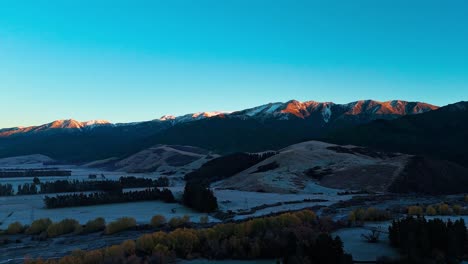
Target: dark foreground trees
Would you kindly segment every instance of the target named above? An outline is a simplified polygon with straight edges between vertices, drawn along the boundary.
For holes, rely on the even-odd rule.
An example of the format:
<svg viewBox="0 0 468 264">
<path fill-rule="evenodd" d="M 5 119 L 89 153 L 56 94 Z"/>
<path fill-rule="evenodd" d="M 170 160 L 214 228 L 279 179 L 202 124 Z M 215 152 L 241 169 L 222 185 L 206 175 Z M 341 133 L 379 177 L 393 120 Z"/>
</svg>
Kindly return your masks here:
<svg viewBox="0 0 468 264">
<path fill-rule="evenodd" d="M 187 182 L 184 189 L 183 198 L 183 204 L 194 209 L 201 212 L 212 212 L 218 209 L 217 198 L 214 196 L 213 191 L 203 184 L 195 182 Z"/>
<path fill-rule="evenodd" d="M 175 202 L 174 196 L 170 190 L 166 189 L 160 190 L 156 188 L 139 191 L 121 192 L 107 192 L 87 194 L 80 193 L 80 194 L 57 195 L 56 197 L 51 197 L 47 196 L 44 198 L 44 202 L 47 208 L 56 208 L 80 206 L 87 206 L 100 204 L 119 203 L 155 200 L 161 200 L 170 203 Z"/>
<path fill-rule="evenodd" d="M 410 263 L 428 263 L 429 260 L 435 260 L 439 263 L 458 263 L 462 256 L 467 253 L 468 244 L 467 243 L 467 230 L 463 218 L 454 222 L 450 221 L 446 222 L 440 219 L 427 220 L 421 217 L 418 218 L 410 217 L 400 220 L 394 220 L 389 228 L 389 238 L 392 246 L 398 248 L 405 259 Z"/>
</svg>

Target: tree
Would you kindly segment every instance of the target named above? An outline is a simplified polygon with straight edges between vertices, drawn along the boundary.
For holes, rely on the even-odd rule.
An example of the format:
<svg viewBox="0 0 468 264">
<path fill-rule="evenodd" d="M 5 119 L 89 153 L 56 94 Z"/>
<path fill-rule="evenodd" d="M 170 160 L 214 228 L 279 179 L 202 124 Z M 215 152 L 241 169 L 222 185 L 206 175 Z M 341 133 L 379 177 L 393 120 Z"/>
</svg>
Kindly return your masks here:
<svg viewBox="0 0 468 264">
<path fill-rule="evenodd" d="M 423 214 L 423 208 L 419 206 L 410 206 L 408 209 L 408 214 L 414 216 L 422 216 Z"/>
<path fill-rule="evenodd" d="M 427 205 L 426 211 L 426 215 L 428 215 L 432 216 L 437 214 L 437 212 L 435 208 L 433 206 L 429 205 L 428 207 Z"/>
<path fill-rule="evenodd" d="M 41 183 L 39 178 L 36 176 L 35 178 L 34 176 L 33 182 L 35 185 L 39 185 Z"/>
<path fill-rule="evenodd" d="M 440 219 L 434 219 L 427 221 L 422 217 L 414 218 L 409 217 L 399 220 L 394 220 L 389 228 L 389 238 L 392 246 L 400 249 L 401 253 L 408 259 L 409 263 L 425 263 L 434 257 L 434 252 L 438 252 L 439 257 L 441 258 L 439 262 L 444 263 L 457 263 L 460 258 L 464 255 L 464 250 L 467 246 L 467 231 L 463 219 L 453 222 L 451 221 L 445 222 Z"/>
<path fill-rule="evenodd" d="M 166 222 L 166 218 L 162 215 L 156 215 L 152 217 L 151 221 L 151 225 L 154 227 L 159 227 L 165 224 Z"/>
<path fill-rule="evenodd" d="M 212 212 L 218 209 L 217 199 L 214 195 L 212 191 L 205 186 L 199 183 L 188 182 L 184 188 L 183 199 L 183 203 L 187 206 L 197 210 L 201 212 Z"/>
</svg>

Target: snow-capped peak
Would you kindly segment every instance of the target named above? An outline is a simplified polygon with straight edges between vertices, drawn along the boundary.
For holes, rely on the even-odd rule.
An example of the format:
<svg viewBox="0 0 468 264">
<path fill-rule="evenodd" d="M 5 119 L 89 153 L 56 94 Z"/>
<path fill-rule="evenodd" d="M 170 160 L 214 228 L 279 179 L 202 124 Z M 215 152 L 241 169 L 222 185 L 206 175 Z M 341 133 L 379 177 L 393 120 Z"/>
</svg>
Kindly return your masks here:
<svg viewBox="0 0 468 264">
<path fill-rule="evenodd" d="M 194 118 L 207 117 L 207 118 L 221 115 L 231 113 L 227 111 L 213 111 L 211 112 L 200 112 L 192 114 L 193 119 Z"/>
<path fill-rule="evenodd" d="M 160 121 L 170 121 L 175 124 L 176 123 L 181 123 L 193 121 L 202 119 L 216 117 L 221 116 L 232 113 L 228 111 L 212 111 L 210 112 L 200 112 L 179 116 L 169 115 L 165 115 L 158 119 Z"/>
<path fill-rule="evenodd" d="M 91 120 L 89 121 L 82 122 L 82 125 L 86 127 L 87 126 L 104 125 L 112 124 L 109 121 L 105 120 Z"/>
<path fill-rule="evenodd" d="M 158 119 L 161 121 L 173 120 L 176 119 L 176 116 L 172 115 L 165 115 L 160 118 Z"/>
<path fill-rule="evenodd" d="M 56 120 L 52 122 L 38 126 L 20 127 L 9 129 L 2 129 L 0 132 L 0 136 L 8 136 L 16 134 L 27 133 L 32 133 L 45 132 L 57 130 L 64 129 L 72 131 L 75 130 L 92 129 L 98 126 L 113 125 L 109 122 L 104 120 L 94 120 L 82 122 L 72 119 L 64 119 L 60 120 Z"/>
</svg>

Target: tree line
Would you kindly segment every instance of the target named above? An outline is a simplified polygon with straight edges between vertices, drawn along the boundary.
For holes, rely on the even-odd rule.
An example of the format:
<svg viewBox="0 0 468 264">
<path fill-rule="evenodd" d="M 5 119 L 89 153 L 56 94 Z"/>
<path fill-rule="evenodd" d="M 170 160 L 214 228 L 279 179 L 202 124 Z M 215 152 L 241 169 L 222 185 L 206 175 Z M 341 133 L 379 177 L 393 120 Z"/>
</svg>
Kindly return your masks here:
<svg viewBox="0 0 468 264">
<path fill-rule="evenodd" d="M 160 177 L 157 179 L 143 178 L 139 178 L 132 176 L 123 176 L 116 180 L 85 181 L 71 180 L 59 180 L 47 182 L 41 182 L 39 178 L 35 177 L 32 183 L 26 183 L 18 185 L 16 194 L 19 195 L 46 194 L 54 193 L 77 192 L 97 191 L 116 192 L 120 192 L 125 188 L 161 187 L 169 187 L 169 179 L 166 177 Z M 15 194 L 11 184 L 0 184 L 0 196 L 7 196 Z"/>
<path fill-rule="evenodd" d="M 14 190 L 12 185 L 10 184 L 0 184 L 0 196 L 10 196 L 14 195 Z"/>
<path fill-rule="evenodd" d="M 71 176 L 71 171 L 69 170 L 49 170 L 33 169 L 29 169 L 27 170 L 0 170 L 0 178 L 22 177 L 35 177 L 54 176 Z"/>
<path fill-rule="evenodd" d="M 74 180 L 70 181 L 64 180 L 58 180 L 54 182 L 50 182 L 40 183 L 40 189 L 39 193 L 43 194 L 48 193 L 75 192 L 94 191 L 98 190 L 103 191 L 120 191 L 124 188 L 131 188 L 154 187 L 169 187 L 169 179 L 166 177 L 161 177 L 155 180 L 148 178 L 139 178 L 132 176 L 128 176 L 126 177 L 122 176 L 116 181 L 112 180 L 92 181 L 82 181 Z"/>
<path fill-rule="evenodd" d="M 82 193 L 78 194 L 74 194 L 58 195 L 54 197 L 45 196 L 44 201 L 46 208 L 57 208 L 81 206 L 86 206 L 102 204 L 121 203 L 141 201 L 160 200 L 169 203 L 175 202 L 175 198 L 170 190 L 165 188 L 162 191 L 157 188 L 151 188 L 139 191 L 121 192 L 106 192 L 86 194 Z"/>
<path fill-rule="evenodd" d="M 160 177 L 156 179 L 144 178 L 138 178 L 134 176 L 123 176 L 119 178 L 120 183 L 122 184 L 123 188 L 129 188 L 150 187 L 168 187 L 169 185 L 169 179 L 166 177 Z"/>
</svg>

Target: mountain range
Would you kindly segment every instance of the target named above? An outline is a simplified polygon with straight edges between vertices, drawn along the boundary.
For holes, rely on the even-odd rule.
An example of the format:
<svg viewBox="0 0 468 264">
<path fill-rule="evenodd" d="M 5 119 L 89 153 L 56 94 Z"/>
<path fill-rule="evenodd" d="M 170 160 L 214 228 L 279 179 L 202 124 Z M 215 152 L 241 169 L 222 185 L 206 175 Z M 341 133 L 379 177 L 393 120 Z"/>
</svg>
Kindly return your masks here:
<svg viewBox="0 0 468 264">
<path fill-rule="evenodd" d="M 199 147 L 222 154 L 240 151 L 256 151 L 273 150 L 307 140 L 329 138 L 336 141 L 346 142 L 346 138 L 337 134 L 340 131 L 351 129 L 383 120 L 390 122 L 405 117 L 416 117 L 436 111 L 440 107 L 420 102 L 409 102 L 398 100 L 383 102 L 368 100 L 357 101 L 346 104 L 337 104 L 330 102 L 317 102 L 313 101 L 301 102 L 293 100 L 283 103 L 271 103 L 243 110 L 231 112 L 203 112 L 176 117 L 167 115 L 151 121 L 114 124 L 103 120 L 83 122 L 72 120 L 61 120 L 38 126 L 0 129 L 0 157 L 33 154 L 43 154 L 59 160 L 81 162 L 117 157 L 121 158 L 158 144 L 186 145 Z"/>
<path fill-rule="evenodd" d="M 165 115 L 158 119 L 152 120 L 146 122 L 163 123 L 167 125 L 172 125 L 212 118 L 252 119 L 263 120 L 271 119 L 284 120 L 288 120 L 292 118 L 307 119 L 315 117 L 321 122 L 327 123 L 337 119 L 345 119 L 354 116 L 360 118 L 363 122 L 376 119 L 390 119 L 399 116 L 422 113 L 439 108 L 436 106 L 419 102 L 409 102 L 398 100 L 383 102 L 368 100 L 358 101 L 346 104 L 337 104 L 329 102 L 321 102 L 311 101 L 301 102 L 294 100 L 283 103 L 271 103 L 248 109 L 232 112 L 200 112 L 181 116 Z M 0 137 L 6 137 L 16 135 L 50 132 L 56 132 L 59 130 L 65 130 L 77 132 L 88 131 L 97 127 L 138 126 L 145 122 L 121 123 L 114 124 L 105 120 L 94 120 L 82 122 L 71 119 L 65 120 L 56 120 L 50 123 L 37 126 L 19 127 L 0 129 Z"/>
</svg>

